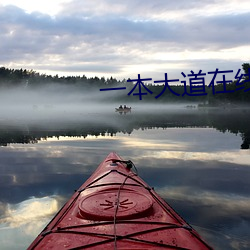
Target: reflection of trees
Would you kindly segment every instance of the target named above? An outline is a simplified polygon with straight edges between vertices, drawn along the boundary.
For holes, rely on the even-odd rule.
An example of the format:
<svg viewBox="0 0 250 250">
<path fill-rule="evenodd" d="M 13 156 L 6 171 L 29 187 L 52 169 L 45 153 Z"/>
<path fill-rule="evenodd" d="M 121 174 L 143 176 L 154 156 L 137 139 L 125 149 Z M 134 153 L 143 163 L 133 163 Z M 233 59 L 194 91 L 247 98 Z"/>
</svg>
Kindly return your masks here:
<svg viewBox="0 0 250 250">
<path fill-rule="evenodd" d="M 250 136 L 248 139 L 243 138 L 243 143 L 241 145 L 241 149 L 249 149 L 250 140 Z"/>
<path fill-rule="evenodd" d="M 7 131 L 7 133 L 6 130 L 3 133 L 1 130 L 0 135 L 0 146 L 7 146 L 8 144 L 15 143 L 26 144 L 30 144 L 37 143 L 39 139 L 32 135 L 28 135 L 24 134 L 26 132 L 20 131 Z"/>
<path fill-rule="evenodd" d="M 235 134 L 240 134 L 243 141 L 241 147 L 243 149 L 248 149 L 250 144 L 250 110 L 237 110 L 232 111 L 228 110 L 213 110 L 206 109 L 202 110 L 197 110 L 177 112 L 164 112 L 136 113 L 132 113 L 128 116 L 120 116 L 116 114 L 112 114 L 108 119 L 110 122 L 101 123 L 101 120 L 108 117 L 99 117 L 99 122 L 74 122 L 66 124 L 58 123 L 57 122 L 46 124 L 46 129 L 41 129 L 39 125 L 31 126 L 26 125 L 25 129 L 21 127 L 13 128 L 9 129 L 8 125 L 0 127 L 0 146 L 6 146 L 12 143 L 36 143 L 40 140 L 55 137 L 65 136 L 72 137 L 81 137 L 85 138 L 89 135 L 96 136 L 112 136 L 118 133 L 131 134 L 133 130 L 144 129 L 161 128 L 165 129 L 173 127 L 209 127 L 214 128 L 224 133 L 224 132 L 228 131 Z M 41 126 L 44 128 L 44 124 Z"/>
<path fill-rule="evenodd" d="M 250 144 L 250 110 L 247 109 L 243 110 L 237 109 L 239 110 L 234 110 L 233 112 L 229 110 L 221 112 L 218 112 L 218 114 L 213 114 L 211 111 L 209 115 L 210 122 L 210 126 L 215 128 L 222 132 L 224 132 L 228 131 L 235 134 L 239 134 L 242 138 L 243 142 L 241 146 L 241 149 L 248 149 Z"/>
</svg>

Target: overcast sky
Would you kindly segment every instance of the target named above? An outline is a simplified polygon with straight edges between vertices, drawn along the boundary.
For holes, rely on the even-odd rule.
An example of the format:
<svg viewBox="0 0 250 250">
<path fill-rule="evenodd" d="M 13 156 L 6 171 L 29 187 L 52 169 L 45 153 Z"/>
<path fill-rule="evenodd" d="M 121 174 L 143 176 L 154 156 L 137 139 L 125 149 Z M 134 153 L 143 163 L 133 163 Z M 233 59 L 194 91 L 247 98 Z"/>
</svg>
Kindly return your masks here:
<svg viewBox="0 0 250 250">
<path fill-rule="evenodd" d="M 221 70 L 234 70 L 235 74 L 244 62 L 250 62 L 250 0 L 244 0 L 177 0 L 128 0 L 124 1 L 110 0 L 45 0 L 41 1 L 27 0 L 0 0 L 0 67 L 31 69 L 41 73 L 65 75 L 77 75 L 113 77 L 120 79 L 135 78 L 140 73 L 142 78 L 150 77 L 154 80 L 162 80 L 165 72 L 169 74 L 169 78 L 182 78 L 181 72 L 188 74 L 190 70 L 206 72 L 215 70 L 217 67 Z"/>
</svg>

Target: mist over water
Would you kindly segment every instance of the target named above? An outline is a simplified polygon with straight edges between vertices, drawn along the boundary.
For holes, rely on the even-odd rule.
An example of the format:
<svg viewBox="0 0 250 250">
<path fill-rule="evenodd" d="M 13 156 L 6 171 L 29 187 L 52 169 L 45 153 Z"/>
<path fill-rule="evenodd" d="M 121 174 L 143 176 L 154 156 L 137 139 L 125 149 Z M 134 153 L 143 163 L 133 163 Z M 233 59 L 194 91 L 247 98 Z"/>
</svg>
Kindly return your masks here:
<svg viewBox="0 0 250 250">
<path fill-rule="evenodd" d="M 49 87 L 33 89 L 5 89 L 0 92 L 0 105 L 1 119 L 21 119 L 28 120 L 53 119 L 53 118 L 57 119 L 64 118 L 68 115 L 75 115 L 76 117 L 82 114 L 86 114 L 96 112 L 101 112 L 108 111 L 109 105 L 103 105 L 103 96 L 99 93 L 97 91 L 81 92 L 77 89 L 64 86 L 53 85 Z"/>
<path fill-rule="evenodd" d="M 44 87 L 38 87 L 33 89 L 25 87 L 20 88 L 2 89 L 0 91 L 0 121 L 2 124 L 11 122 L 12 125 L 17 125 L 21 123 L 32 124 L 37 123 L 37 125 L 48 122 L 50 123 L 59 122 L 81 121 L 111 123 L 114 125 L 114 121 L 112 119 L 117 119 L 117 113 L 115 113 L 115 108 L 117 108 L 121 105 L 126 105 L 132 108 L 133 113 L 136 114 L 150 113 L 152 110 L 154 113 L 169 112 L 179 112 L 185 110 L 186 113 L 188 110 L 184 107 L 191 104 L 164 104 L 150 103 L 135 102 L 137 97 L 131 95 L 131 102 L 127 103 L 119 102 L 112 99 L 116 93 L 112 92 L 101 92 L 97 89 L 87 91 L 84 89 L 63 85 L 54 84 Z"/>
</svg>

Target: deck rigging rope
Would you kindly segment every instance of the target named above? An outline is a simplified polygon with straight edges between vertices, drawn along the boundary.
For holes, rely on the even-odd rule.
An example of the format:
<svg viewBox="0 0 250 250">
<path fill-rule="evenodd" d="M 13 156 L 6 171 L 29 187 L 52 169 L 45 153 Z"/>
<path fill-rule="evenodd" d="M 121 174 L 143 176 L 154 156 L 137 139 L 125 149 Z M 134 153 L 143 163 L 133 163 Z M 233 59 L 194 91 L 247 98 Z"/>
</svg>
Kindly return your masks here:
<svg viewBox="0 0 250 250">
<path fill-rule="evenodd" d="M 102 244 L 110 243 L 114 242 L 114 249 L 117 250 L 117 241 L 122 240 L 122 239 L 131 241 L 144 243 L 167 248 L 168 249 L 174 249 L 187 250 L 187 249 L 179 246 L 171 245 L 143 239 L 139 239 L 137 236 L 139 235 L 162 230 L 171 230 L 182 229 L 187 230 L 195 237 L 202 242 L 207 245 L 207 244 L 194 233 L 192 227 L 187 224 L 183 224 L 176 215 L 163 203 L 159 197 L 157 197 L 153 191 L 153 189 L 143 183 L 139 180 L 133 178 L 139 174 L 133 162 L 129 160 L 130 161 L 124 161 L 115 159 L 111 159 L 113 163 L 118 163 L 125 164 L 125 167 L 129 170 L 126 175 L 126 173 L 122 173 L 115 169 L 113 169 L 88 184 L 85 188 L 79 189 L 71 204 L 66 209 L 62 208 L 63 215 L 70 209 L 79 197 L 80 194 L 89 188 L 94 188 L 100 186 L 95 183 L 104 178 L 113 172 L 117 172 L 119 174 L 124 176 L 124 179 L 122 183 L 111 183 L 117 185 L 118 185 L 117 193 L 117 197 L 114 204 L 114 214 L 113 221 L 106 221 L 97 223 L 93 223 L 86 225 L 77 225 L 66 227 L 59 227 L 57 226 L 63 216 L 54 222 L 53 229 L 43 231 L 42 237 L 44 237 L 49 234 L 54 233 L 79 234 L 92 236 L 93 235 L 97 235 L 101 237 L 106 237 L 106 239 L 102 241 L 95 242 L 85 245 L 69 248 L 72 250 L 78 250 L 101 245 Z M 133 185 L 140 186 L 146 189 L 158 203 L 161 206 L 181 224 L 175 224 L 163 222 L 153 221 L 148 222 L 144 221 L 134 221 L 119 219 L 117 218 L 120 204 L 120 200 L 122 190 L 125 185 Z M 158 224 L 160 226 L 152 229 L 146 229 L 141 231 L 135 232 L 125 235 L 117 234 L 117 228 L 116 228 L 118 224 L 125 224 L 127 223 L 152 224 Z M 113 225 L 114 234 L 98 234 L 87 231 L 89 230 L 79 232 L 76 228 L 81 228 L 92 226 Z M 128 179 L 133 180 L 137 184 L 131 183 L 126 183 Z M 38 245 L 42 238 L 38 241 L 36 245 Z M 130 169 L 134 168 L 135 172 Z M 101 187 L 105 184 L 100 184 Z"/>
<path fill-rule="evenodd" d="M 117 194 L 117 198 L 115 204 L 116 205 L 115 208 L 113 224 L 114 228 L 114 249 L 117 250 L 117 234 L 116 225 L 117 215 L 119 207 L 120 201 L 120 197 L 121 191 L 126 182 L 128 178 L 134 176 L 134 175 L 138 175 L 138 172 L 133 162 L 129 160 L 127 161 L 116 160 L 115 162 L 125 163 L 127 168 L 131 170 L 132 166 L 133 168 L 134 166 L 136 173 L 132 171 L 128 172 L 128 174 L 126 175 L 124 180 L 119 187 Z"/>
</svg>

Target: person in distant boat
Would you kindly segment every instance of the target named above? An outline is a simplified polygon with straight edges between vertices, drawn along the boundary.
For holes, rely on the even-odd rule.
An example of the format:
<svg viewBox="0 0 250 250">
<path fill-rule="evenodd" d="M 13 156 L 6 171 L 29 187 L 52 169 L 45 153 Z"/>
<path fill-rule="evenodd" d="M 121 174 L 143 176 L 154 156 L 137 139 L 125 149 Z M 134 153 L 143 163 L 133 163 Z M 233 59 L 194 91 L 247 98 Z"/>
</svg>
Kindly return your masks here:
<svg viewBox="0 0 250 250">
<path fill-rule="evenodd" d="M 124 109 L 128 108 L 126 106 L 126 105 L 124 105 Z"/>
<path fill-rule="evenodd" d="M 121 104 L 119 107 L 119 109 L 122 109 L 123 108 Z"/>
</svg>

